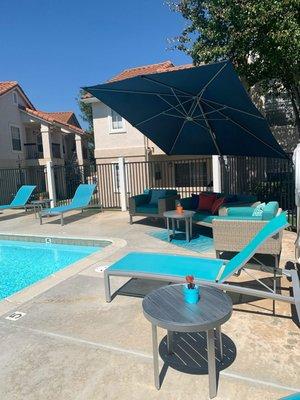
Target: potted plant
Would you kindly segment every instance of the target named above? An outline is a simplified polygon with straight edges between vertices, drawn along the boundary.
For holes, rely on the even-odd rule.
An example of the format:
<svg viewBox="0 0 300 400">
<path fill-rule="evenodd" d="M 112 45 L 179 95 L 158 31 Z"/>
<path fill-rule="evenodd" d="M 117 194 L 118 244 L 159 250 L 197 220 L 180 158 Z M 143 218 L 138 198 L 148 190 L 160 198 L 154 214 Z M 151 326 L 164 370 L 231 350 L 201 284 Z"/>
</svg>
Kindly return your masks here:
<svg viewBox="0 0 300 400">
<path fill-rule="evenodd" d="M 195 281 L 194 276 L 190 275 L 186 276 L 186 283 L 183 287 L 183 291 L 184 297 L 185 302 L 190 304 L 194 304 L 198 303 L 199 299 L 199 286 L 195 284 Z"/>
<path fill-rule="evenodd" d="M 178 214 L 182 214 L 183 212 L 183 208 L 180 202 L 178 200 L 176 203 L 176 211 Z"/>
</svg>

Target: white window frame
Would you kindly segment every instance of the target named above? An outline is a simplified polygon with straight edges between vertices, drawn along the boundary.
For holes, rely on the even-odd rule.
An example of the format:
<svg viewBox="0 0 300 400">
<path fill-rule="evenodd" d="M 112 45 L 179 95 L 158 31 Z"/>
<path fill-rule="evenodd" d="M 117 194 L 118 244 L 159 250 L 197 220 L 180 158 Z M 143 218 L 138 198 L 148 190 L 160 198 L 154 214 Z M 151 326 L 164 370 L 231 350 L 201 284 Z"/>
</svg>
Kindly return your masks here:
<svg viewBox="0 0 300 400">
<path fill-rule="evenodd" d="M 126 122 L 124 118 L 122 117 L 121 116 L 122 120 L 123 126 L 122 128 L 116 128 L 118 129 L 113 128 L 112 119 L 112 113 L 113 111 L 110 107 L 109 110 L 108 118 L 109 128 L 109 132 L 110 134 L 119 133 L 126 133 Z"/>
<path fill-rule="evenodd" d="M 12 152 L 17 153 L 22 153 L 23 150 L 22 141 L 21 127 L 15 124 L 9 124 L 10 138 L 11 142 L 11 146 Z M 20 138 L 20 145 L 21 149 L 19 150 L 14 150 L 13 148 L 13 144 L 12 129 L 13 127 L 18 129 L 19 130 Z"/>
<path fill-rule="evenodd" d="M 14 105 L 18 105 L 18 93 L 15 91 L 12 92 L 12 97 L 13 103 Z"/>
</svg>

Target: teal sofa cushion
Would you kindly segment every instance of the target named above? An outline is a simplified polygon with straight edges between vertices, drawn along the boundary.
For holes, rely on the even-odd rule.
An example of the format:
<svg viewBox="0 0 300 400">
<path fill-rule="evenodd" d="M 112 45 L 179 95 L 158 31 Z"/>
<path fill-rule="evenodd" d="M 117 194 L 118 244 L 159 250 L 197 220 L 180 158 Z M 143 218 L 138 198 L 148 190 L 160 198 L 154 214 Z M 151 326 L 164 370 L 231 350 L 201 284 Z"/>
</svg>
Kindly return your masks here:
<svg viewBox="0 0 300 400">
<path fill-rule="evenodd" d="M 158 208 L 157 204 L 153 204 L 147 203 L 149 204 L 144 204 L 140 206 L 136 207 L 136 213 L 147 214 L 158 214 Z"/>
<path fill-rule="evenodd" d="M 272 201 L 268 203 L 264 207 L 262 215 L 262 220 L 270 220 L 274 217 L 275 217 L 278 211 L 279 207 L 279 206 L 278 202 L 274 201 Z"/>
<path fill-rule="evenodd" d="M 227 216 L 231 216 L 240 217 L 247 216 L 249 217 L 253 215 L 254 207 L 230 207 L 228 208 L 227 209 Z M 261 217 L 260 218 L 261 220 Z"/>
<path fill-rule="evenodd" d="M 151 189 L 150 196 L 151 196 L 150 199 L 149 204 L 158 204 L 158 199 L 166 196 L 166 190 L 164 189 Z"/>
</svg>

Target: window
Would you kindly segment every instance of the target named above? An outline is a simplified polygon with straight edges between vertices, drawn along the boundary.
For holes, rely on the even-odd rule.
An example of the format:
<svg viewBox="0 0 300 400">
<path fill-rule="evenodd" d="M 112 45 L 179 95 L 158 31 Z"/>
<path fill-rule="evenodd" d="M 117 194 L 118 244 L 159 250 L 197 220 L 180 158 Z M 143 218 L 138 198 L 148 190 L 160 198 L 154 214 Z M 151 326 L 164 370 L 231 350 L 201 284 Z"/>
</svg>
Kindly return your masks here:
<svg viewBox="0 0 300 400">
<path fill-rule="evenodd" d="M 18 96 L 17 92 L 13 92 L 12 94 L 13 98 L 13 104 L 18 105 Z"/>
<path fill-rule="evenodd" d="M 21 151 L 21 142 L 20 131 L 19 127 L 13 126 L 11 126 L 11 130 L 12 146 L 13 151 Z"/>
<path fill-rule="evenodd" d="M 202 161 L 200 162 L 178 163 L 175 164 L 175 187 L 203 187 L 207 186 L 207 163 Z"/>
<path fill-rule="evenodd" d="M 111 110 L 110 117 L 110 131 L 111 133 L 118 132 L 125 132 L 125 122 L 123 118 L 116 112 L 113 110 Z"/>
</svg>

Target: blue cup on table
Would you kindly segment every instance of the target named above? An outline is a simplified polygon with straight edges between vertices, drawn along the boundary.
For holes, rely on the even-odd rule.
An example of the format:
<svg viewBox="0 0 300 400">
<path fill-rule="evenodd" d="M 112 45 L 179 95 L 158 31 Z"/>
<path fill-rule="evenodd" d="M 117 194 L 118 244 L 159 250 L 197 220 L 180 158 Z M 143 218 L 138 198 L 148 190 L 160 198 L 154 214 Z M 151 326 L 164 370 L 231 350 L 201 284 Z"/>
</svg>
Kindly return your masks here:
<svg viewBox="0 0 300 400">
<path fill-rule="evenodd" d="M 199 302 L 200 296 L 200 289 L 198 285 L 195 285 L 193 289 L 189 289 L 187 284 L 186 283 L 183 287 L 183 291 L 184 301 L 189 304 L 196 304 Z"/>
</svg>

